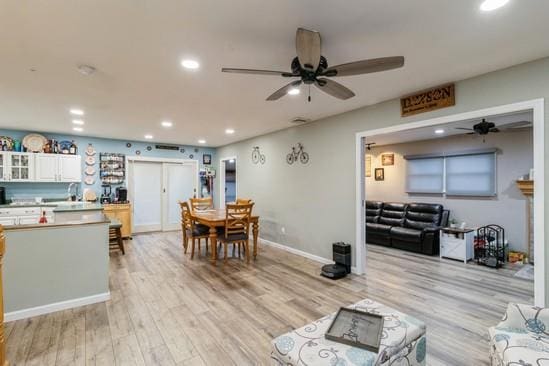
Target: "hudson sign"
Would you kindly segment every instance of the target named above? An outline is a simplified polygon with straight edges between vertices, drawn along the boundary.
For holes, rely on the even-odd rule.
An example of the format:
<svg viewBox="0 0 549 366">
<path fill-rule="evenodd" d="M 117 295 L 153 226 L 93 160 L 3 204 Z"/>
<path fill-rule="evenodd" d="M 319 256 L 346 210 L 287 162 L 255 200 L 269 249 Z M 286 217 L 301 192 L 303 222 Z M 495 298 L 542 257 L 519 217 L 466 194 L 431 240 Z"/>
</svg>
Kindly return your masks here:
<svg viewBox="0 0 549 366">
<path fill-rule="evenodd" d="M 401 116 L 404 117 L 435 110 L 442 108 L 453 106 L 455 105 L 455 86 L 454 83 L 440 86 L 426 90 L 401 98 Z"/>
</svg>

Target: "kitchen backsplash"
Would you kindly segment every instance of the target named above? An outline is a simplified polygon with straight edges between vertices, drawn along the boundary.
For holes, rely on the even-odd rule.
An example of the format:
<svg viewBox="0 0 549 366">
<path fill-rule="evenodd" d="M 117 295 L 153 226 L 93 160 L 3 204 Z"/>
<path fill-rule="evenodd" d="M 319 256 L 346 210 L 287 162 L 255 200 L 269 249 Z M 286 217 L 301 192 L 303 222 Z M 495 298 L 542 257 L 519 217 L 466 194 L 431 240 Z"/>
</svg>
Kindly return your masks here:
<svg viewBox="0 0 549 366">
<path fill-rule="evenodd" d="M 128 156 L 134 156 L 162 158 L 168 158 L 191 159 L 198 160 L 202 169 L 202 158 L 203 154 L 210 154 L 212 158 L 212 168 L 216 169 L 215 149 L 195 146 L 179 145 L 180 150 L 169 150 L 155 149 L 155 142 L 143 142 L 111 139 L 72 135 L 66 135 L 29 131 L 0 129 L 0 136 L 8 136 L 21 141 L 28 134 L 34 132 L 42 134 L 49 139 L 74 141 L 78 148 L 78 155 L 82 155 L 82 181 L 80 189 L 80 193 L 86 188 L 90 188 L 96 191 L 98 197 L 101 193 L 101 181 L 99 177 L 99 154 L 103 152 L 124 154 Z M 6 187 L 6 195 L 8 199 L 15 197 L 22 197 L 65 198 L 67 194 L 68 183 L 28 183 L 0 182 L 0 186 Z M 88 144 L 92 144 L 96 151 L 95 176 L 95 182 L 92 186 L 84 183 L 86 163 L 85 162 L 86 155 L 85 150 L 88 146 Z"/>
</svg>

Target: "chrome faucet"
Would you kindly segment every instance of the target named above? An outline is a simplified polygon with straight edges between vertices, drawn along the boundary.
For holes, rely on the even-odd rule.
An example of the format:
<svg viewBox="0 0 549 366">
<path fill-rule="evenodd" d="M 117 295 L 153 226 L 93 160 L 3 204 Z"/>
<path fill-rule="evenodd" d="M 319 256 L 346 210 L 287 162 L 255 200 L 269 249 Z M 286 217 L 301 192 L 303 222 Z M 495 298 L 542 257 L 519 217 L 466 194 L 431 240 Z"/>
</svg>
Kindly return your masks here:
<svg viewBox="0 0 549 366">
<path fill-rule="evenodd" d="M 75 193 L 74 197 L 75 197 L 74 201 L 76 201 L 77 197 L 78 187 L 77 183 L 73 182 L 69 184 L 67 192 L 68 199 L 69 201 L 73 201 L 72 197 L 74 196 L 71 193 L 73 187 L 76 187 Z"/>
</svg>

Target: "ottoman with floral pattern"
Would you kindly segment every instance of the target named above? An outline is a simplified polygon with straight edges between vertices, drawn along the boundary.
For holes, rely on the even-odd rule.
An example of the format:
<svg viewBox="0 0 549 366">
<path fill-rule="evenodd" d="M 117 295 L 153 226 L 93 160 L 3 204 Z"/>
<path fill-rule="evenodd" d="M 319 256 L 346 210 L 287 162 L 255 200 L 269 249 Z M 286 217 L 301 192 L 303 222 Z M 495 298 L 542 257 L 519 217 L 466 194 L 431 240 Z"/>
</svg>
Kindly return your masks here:
<svg viewBox="0 0 549 366">
<path fill-rule="evenodd" d="M 491 365 L 496 366 L 510 366 L 514 365 L 529 366 L 549 366 L 549 309 L 525 305 L 510 303 L 502 320 L 496 327 L 489 328 L 490 340 L 490 355 Z"/>
<path fill-rule="evenodd" d="M 426 364 L 426 328 L 424 323 L 414 318 L 379 303 L 367 299 L 347 307 L 353 309 L 370 312 L 384 316 L 384 328 L 382 334 L 380 350 L 377 354 L 363 349 L 328 340 L 324 336 L 336 314 L 331 314 L 303 327 L 278 337 L 272 341 L 271 365 L 276 366 L 318 366 L 389 366 L 414 366 Z"/>
</svg>

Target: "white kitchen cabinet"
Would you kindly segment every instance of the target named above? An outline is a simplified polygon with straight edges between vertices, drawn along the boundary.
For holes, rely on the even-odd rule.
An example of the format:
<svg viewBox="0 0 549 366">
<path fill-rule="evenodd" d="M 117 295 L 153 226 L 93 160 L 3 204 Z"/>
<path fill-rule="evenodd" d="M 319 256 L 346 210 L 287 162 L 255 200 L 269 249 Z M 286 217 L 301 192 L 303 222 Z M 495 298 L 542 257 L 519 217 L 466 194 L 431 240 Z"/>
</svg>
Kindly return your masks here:
<svg viewBox="0 0 549 366">
<path fill-rule="evenodd" d="M 7 181 L 9 176 L 8 167 L 8 157 L 9 153 L 5 152 L 0 152 L 0 181 Z"/>
<path fill-rule="evenodd" d="M 68 155 L 46 154 L 36 154 L 35 165 L 35 181 L 40 182 L 81 182 L 81 157 L 78 155 Z"/>
<path fill-rule="evenodd" d="M 58 182 L 58 156 L 53 154 L 36 154 L 35 161 L 35 180 L 38 182 Z"/>
<path fill-rule="evenodd" d="M 59 180 L 61 182 L 81 182 L 81 157 L 78 155 L 58 155 L 59 161 L 58 160 Z"/>
<path fill-rule="evenodd" d="M 34 154 L 30 153 L 8 152 L 0 152 L 0 180 L 6 182 L 6 181 L 21 182 L 30 182 L 34 181 Z"/>
<path fill-rule="evenodd" d="M 23 225 L 38 224 L 40 219 L 40 216 L 22 216 L 24 217 L 19 217 L 18 225 Z"/>
<path fill-rule="evenodd" d="M 0 217 L 0 225 L 5 226 L 12 226 L 17 225 L 18 221 L 18 218 L 16 217 Z"/>
<path fill-rule="evenodd" d="M 54 223 L 55 219 L 54 208 L 52 207 L 10 207 L 0 209 L 0 224 L 5 226 L 38 224 L 43 212 L 45 212 L 48 223 Z"/>
<path fill-rule="evenodd" d="M 29 182 L 34 180 L 34 154 L 30 153 L 22 153 L 12 152 L 8 155 L 9 159 L 9 177 L 10 181 L 19 182 Z"/>
</svg>

